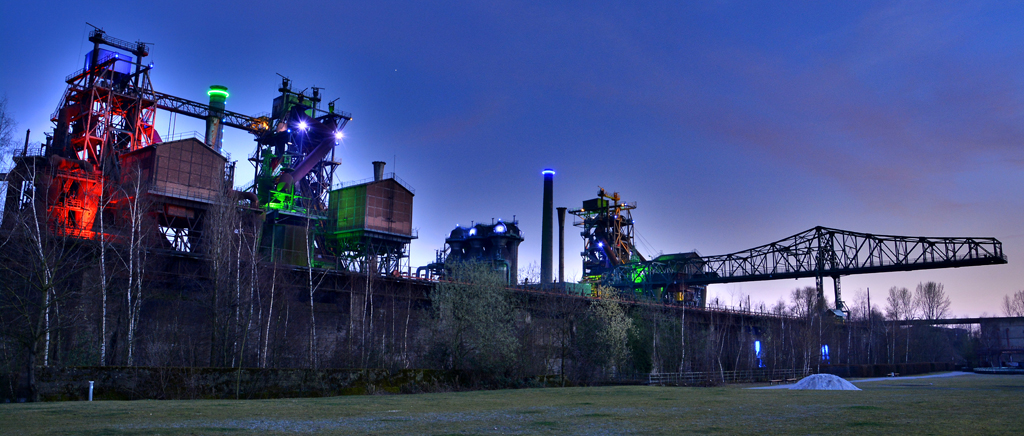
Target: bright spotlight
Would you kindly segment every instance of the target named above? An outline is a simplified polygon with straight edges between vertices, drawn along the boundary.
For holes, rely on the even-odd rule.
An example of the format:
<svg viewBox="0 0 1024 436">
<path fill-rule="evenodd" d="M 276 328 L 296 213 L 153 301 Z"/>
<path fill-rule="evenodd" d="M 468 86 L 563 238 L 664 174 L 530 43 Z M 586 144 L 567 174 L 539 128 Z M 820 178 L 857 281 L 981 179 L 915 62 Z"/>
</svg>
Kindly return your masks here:
<svg viewBox="0 0 1024 436">
<path fill-rule="evenodd" d="M 305 121 L 301 121 L 298 125 L 299 129 L 304 130 L 306 130 L 308 126 L 306 122 Z"/>
<path fill-rule="evenodd" d="M 336 140 L 341 140 L 343 137 L 343 133 L 340 131 L 336 132 L 335 132 L 334 136 Z"/>
<path fill-rule="evenodd" d="M 476 228 L 471 228 L 469 231 L 469 235 L 471 236 L 475 236 L 477 233 L 477 232 Z"/>
<path fill-rule="evenodd" d="M 498 223 L 500 224 L 496 225 L 494 229 L 495 233 L 504 233 L 506 230 L 506 228 L 504 224 Z"/>
</svg>

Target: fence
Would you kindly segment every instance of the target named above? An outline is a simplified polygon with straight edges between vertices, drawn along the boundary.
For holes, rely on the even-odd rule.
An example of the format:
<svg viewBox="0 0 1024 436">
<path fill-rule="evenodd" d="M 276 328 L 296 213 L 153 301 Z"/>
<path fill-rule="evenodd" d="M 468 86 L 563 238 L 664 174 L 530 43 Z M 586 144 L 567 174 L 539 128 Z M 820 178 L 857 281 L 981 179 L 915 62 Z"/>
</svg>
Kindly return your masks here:
<svg viewBox="0 0 1024 436">
<path fill-rule="evenodd" d="M 754 370 L 720 371 L 698 372 L 668 373 L 655 373 L 649 374 L 647 384 L 652 385 L 699 386 L 715 385 L 722 383 L 767 382 L 775 380 L 793 381 L 811 373 L 802 369 L 756 369 Z"/>
</svg>

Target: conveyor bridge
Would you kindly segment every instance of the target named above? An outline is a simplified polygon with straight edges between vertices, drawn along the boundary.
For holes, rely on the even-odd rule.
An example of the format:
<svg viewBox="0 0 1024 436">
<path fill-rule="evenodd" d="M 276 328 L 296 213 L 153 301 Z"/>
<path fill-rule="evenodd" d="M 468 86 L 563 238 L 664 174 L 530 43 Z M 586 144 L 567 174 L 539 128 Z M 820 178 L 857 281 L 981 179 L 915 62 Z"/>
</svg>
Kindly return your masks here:
<svg viewBox="0 0 1024 436">
<path fill-rule="evenodd" d="M 622 265 L 606 274 L 603 281 L 607 284 L 623 290 L 650 291 L 654 289 L 682 291 L 686 289 L 714 284 L 783 279 L 816 278 L 818 291 L 822 295 L 822 282 L 825 277 L 834 278 L 837 312 L 845 309 L 840 296 L 839 277 L 845 275 L 1003 264 L 1007 263 L 1000 241 L 994 238 L 966 237 L 920 237 L 881 235 L 855 232 L 819 226 L 784 239 L 754 248 L 724 255 L 700 256 L 695 253 L 662 256 L 651 261 Z"/>
</svg>

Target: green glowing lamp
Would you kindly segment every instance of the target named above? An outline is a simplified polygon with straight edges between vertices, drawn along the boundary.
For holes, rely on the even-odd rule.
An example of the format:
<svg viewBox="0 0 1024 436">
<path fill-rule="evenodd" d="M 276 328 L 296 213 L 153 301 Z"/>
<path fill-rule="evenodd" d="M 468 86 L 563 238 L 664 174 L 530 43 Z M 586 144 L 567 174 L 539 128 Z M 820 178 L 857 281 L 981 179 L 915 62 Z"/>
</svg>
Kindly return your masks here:
<svg viewBox="0 0 1024 436">
<path fill-rule="evenodd" d="M 210 87 L 207 93 L 209 97 L 216 98 L 215 96 L 225 99 L 229 97 L 229 94 L 225 86 L 214 85 Z"/>
</svg>

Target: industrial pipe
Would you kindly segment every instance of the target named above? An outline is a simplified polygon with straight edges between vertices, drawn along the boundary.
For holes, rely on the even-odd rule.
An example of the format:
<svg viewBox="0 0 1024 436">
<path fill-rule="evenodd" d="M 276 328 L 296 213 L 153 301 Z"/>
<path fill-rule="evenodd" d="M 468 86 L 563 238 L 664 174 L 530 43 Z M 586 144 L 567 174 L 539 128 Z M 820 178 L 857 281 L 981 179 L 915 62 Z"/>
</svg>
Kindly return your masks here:
<svg viewBox="0 0 1024 436">
<path fill-rule="evenodd" d="M 256 208 L 259 206 L 258 199 L 257 195 L 255 193 L 246 191 L 242 191 L 234 190 L 235 196 L 241 199 L 245 199 L 249 201 L 251 208 Z"/>
<path fill-rule="evenodd" d="M 284 189 L 289 186 L 294 185 L 295 181 L 291 174 L 287 172 L 283 172 L 277 177 L 276 182 L 277 186 L 274 188 L 280 191 Z"/>
<path fill-rule="evenodd" d="M 372 162 L 374 170 L 374 181 L 377 182 L 383 180 L 384 168 L 387 162 L 379 161 Z"/>
<path fill-rule="evenodd" d="M 313 118 L 305 119 L 303 112 L 308 107 L 297 105 L 292 108 L 288 118 L 291 124 L 301 119 L 306 123 L 306 127 L 309 131 L 310 142 L 317 144 L 300 163 L 295 166 L 290 176 L 291 180 L 286 182 L 283 173 L 277 183 L 292 184 L 299 181 L 317 165 L 335 146 L 337 140 L 336 136 L 338 128 L 334 122 L 323 123 Z"/>
</svg>

